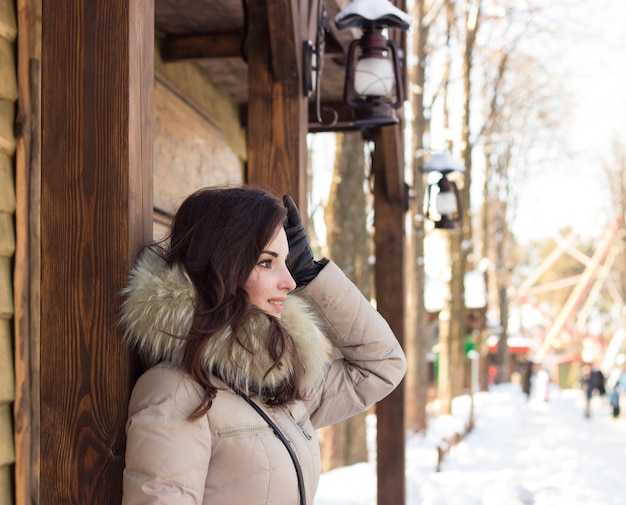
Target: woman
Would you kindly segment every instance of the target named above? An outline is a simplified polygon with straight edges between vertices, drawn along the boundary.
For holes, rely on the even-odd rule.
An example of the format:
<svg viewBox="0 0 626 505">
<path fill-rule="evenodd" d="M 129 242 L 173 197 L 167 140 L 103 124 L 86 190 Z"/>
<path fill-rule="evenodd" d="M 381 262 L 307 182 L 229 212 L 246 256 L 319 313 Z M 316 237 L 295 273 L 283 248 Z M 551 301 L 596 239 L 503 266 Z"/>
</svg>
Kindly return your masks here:
<svg viewBox="0 0 626 505">
<path fill-rule="evenodd" d="M 250 187 L 203 189 L 188 197 L 181 205 L 173 221 L 167 249 L 154 246 L 144 249 L 130 274 L 121 315 L 127 341 L 150 367 L 135 384 L 129 406 L 123 504 L 199 504 L 210 505 L 312 504 L 321 469 L 316 429 L 362 412 L 391 392 L 404 377 L 406 358 L 388 325 L 334 263 L 314 261 L 296 206 L 287 195 L 283 202 L 266 192 Z"/>
</svg>

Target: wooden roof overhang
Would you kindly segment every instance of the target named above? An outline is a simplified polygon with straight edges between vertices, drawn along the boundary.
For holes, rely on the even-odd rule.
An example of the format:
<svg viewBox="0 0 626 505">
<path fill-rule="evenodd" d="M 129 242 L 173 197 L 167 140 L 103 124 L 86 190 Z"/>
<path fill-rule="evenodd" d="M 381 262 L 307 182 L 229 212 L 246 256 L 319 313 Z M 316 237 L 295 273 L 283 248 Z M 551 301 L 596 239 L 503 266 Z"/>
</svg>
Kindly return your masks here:
<svg viewBox="0 0 626 505">
<path fill-rule="evenodd" d="M 161 56 L 165 62 L 194 61 L 212 82 L 225 91 L 242 108 L 242 122 L 247 122 L 246 111 L 249 101 L 248 68 L 250 53 L 256 43 L 250 33 L 256 23 L 249 23 L 249 12 L 256 2 L 225 0 L 193 0 L 185 2 L 186 7 L 182 10 L 180 0 L 157 0 L 155 16 L 156 29 L 161 41 Z M 275 0 L 267 3 L 269 29 L 268 35 L 272 62 L 281 62 L 271 67 L 277 81 L 288 80 L 298 75 L 302 71 L 301 39 L 316 42 L 318 1 Z M 321 105 L 337 111 L 339 117 L 336 125 L 330 127 L 320 124 L 316 117 L 315 96 L 308 99 L 308 131 L 349 130 L 359 129 L 352 125 L 354 113 L 343 101 L 345 70 L 345 56 L 350 42 L 361 35 L 359 30 L 351 29 L 339 31 L 332 20 L 351 0 L 323 0 L 323 6 L 328 20 L 326 33 L 323 69 L 321 80 Z M 304 14 L 299 20 L 294 20 L 294 11 Z M 302 30 L 301 37 L 293 36 L 298 33 L 298 21 Z M 196 12 L 192 17 L 188 12 Z"/>
<path fill-rule="evenodd" d="M 315 43 L 318 26 L 318 0 L 275 0 L 264 2 L 253 0 L 155 0 L 155 27 L 160 43 L 161 56 L 165 62 L 192 61 L 199 66 L 211 82 L 218 86 L 240 106 L 242 124 L 256 131 L 249 149 L 252 160 L 251 183 L 255 180 L 254 154 L 267 151 L 260 143 L 271 144 L 271 139 L 258 135 L 259 130 L 270 131 L 262 120 L 290 105 L 275 99 L 276 83 L 295 83 L 296 90 L 302 89 L 302 42 L 307 39 Z M 362 33 L 357 29 L 338 30 L 333 21 L 334 17 L 349 4 L 351 0 L 321 0 L 327 19 L 324 43 L 324 58 L 320 82 L 319 105 L 315 93 L 300 100 L 300 106 L 304 108 L 298 130 L 304 134 L 310 132 L 361 130 L 364 135 L 370 138 L 377 132 L 354 125 L 354 111 L 344 103 L 345 64 L 348 45 Z M 395 166 L 386 164 L 385 172 L 387 197 L 396 201 L 405 201 L 403 173 L 404 167 L 403 163 Z M 297 202 L 306 202 L 304 185 L 293 181 L 293 177 L 282 177 L 277 181 L 293 194 L 298 195 Z M 321 124 L 317 116 L 319 108 L 324 119 L 329 116 L 322 111 L 329 109 L 337 113 L 337 121 L 333 125 Z M 391 36 L 404 52 L 406 47 L 405 33 L 392 30 Z M 402 133 L 399 127 L 388 127 L 392 132 L 391 144 L 402 144 Z M 266 105 L 261 115 L 261 123 L 255 123 L 255 108 L 260 102 Z M 400 8 L 405 8 L 405 1 L 391 1 Z M 303 151 L 299 157 L 301 166 L 306 167 Z M 267 169 L 262 182 L 267 183 Z M 271 156 L 264 156 L 262 160 L 272 160 Z M 289 125 L 289 119 L 283 115 L 284 121 Z M 274 162 L 274 168 L 282 165 Z M 260 83 L 261 90 L 254 88 Z M 263 68 L 258 72 L 259 62 Z"/>
</svg>

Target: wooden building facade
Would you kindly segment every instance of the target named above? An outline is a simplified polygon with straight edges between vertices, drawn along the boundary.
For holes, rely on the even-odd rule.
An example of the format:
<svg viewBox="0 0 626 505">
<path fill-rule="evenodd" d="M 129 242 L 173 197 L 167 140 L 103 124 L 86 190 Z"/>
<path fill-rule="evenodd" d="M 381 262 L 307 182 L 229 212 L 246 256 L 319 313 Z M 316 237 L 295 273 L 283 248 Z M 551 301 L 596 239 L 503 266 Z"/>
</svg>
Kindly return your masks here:
<svg viewBox="0 0 626 505">
<path fill-rule="evenodd" d="M 12 274 L 12 262 L 16 245 L 14 218 L 16 206 L 16 191 L 13 166 L 16 144 L 14 132 L 15 104 L 18 96 L 17 87 L 17 69 L 14 55 L 16 46 L 17 26 L 15 8 L 12 1 L 0 0 L 0 7 L 0 503 L 11 503 L 12 497 L 13 466 L 15 461 L 15 447 L 13 433 L 13 406 L 15 398 L 15 379 L 13 353 L 13 322 L 14 308 Z"/>
<path fill-rule="evenodd" d="M 127 401 L 140 368 L 123 346 L 117 320 L 120 303 L 119 293 L 138 248 L 163 232 L 173 211 L 186 195 L 203 186 L 249 182 L 294 195 L 301 208 L 306 208 L 307 133 L 325 129 L 311 117 L 312 101 L 303 91 L 303 44 L 317 33 L 316 0 L 78 0 L 59 4 L 45 0 L 0 0 L 0 504 L 113 504 L 120 503 Z M 404 167 L 401 123 L 364 132 L 374 144 L 377 306 L 402 340 L 404 333 Z M 404 503 L 403 386 L 377 406 L 378 421 L 379 503 Z M 331 62 L 358 33 L 331 33 L 321 99 L 341 112 L 337 129 L 349 128 L 349 110 L 342 110 L 343 69 Z M 330 18 L 348 4 L 350 0 L 322 0 Z"/>
</svg>

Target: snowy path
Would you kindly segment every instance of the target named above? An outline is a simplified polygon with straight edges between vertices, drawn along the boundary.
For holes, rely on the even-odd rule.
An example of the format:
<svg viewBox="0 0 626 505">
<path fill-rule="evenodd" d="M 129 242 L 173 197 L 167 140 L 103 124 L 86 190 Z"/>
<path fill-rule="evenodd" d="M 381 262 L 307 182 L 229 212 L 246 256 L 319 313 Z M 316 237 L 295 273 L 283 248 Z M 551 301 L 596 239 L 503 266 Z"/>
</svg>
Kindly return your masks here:
<svg viewBox="0 0 626 505">
<path fill-rule="evenodd" d="M 436 446 L 434 433 L 451 419 L 439 418 L 433 422 L 426 437 L 409 436 L 406 452 L 407 505 L 626 505 L 626 418 L 613 419 L 606 399 L 593 398 L 591 419 L 583 417 L 583 397 L 581 391 L 553 389 L 548 403 L 535 400 L 527 401 L 516 385 L 503 385 L 476 396 L 476 427 L 444 460 L 441 472 L 436 472 Z M 365 463 L 328 472 L 322 476 L 315 505 L 375 505 L 375 469 L 373 464 Z M 463 405 L 458 411 L 467 411 Z"/>
</svg>

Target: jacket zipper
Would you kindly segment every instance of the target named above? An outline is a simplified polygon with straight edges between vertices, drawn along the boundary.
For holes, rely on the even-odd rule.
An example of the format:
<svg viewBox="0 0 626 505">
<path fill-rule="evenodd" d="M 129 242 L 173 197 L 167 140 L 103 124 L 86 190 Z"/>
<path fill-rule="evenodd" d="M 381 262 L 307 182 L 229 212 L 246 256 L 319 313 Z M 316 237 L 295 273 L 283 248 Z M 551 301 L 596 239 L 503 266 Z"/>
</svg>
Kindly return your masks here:
<svg viewBox="0 0 626 505">
<path fill-rule="evenodd" d="M 307 440 L 312 440 L 312 435 L 305 429 L 304 424 L 308 419 L 308 416 L 296 423 Z"/>
</svg>

